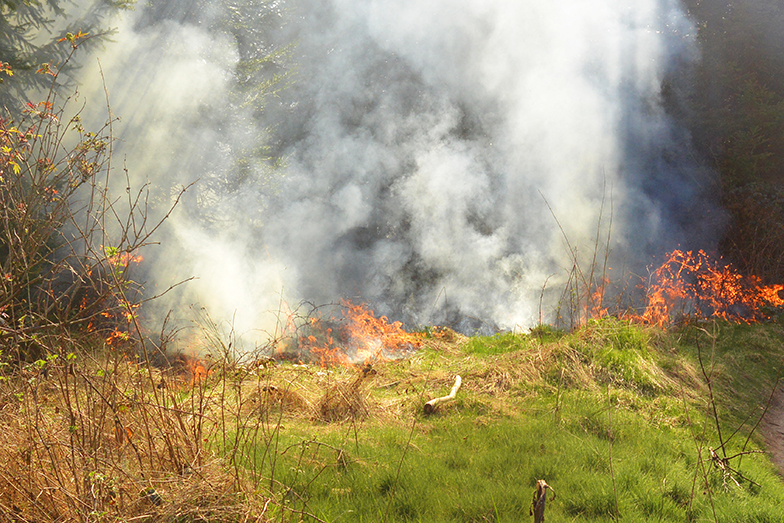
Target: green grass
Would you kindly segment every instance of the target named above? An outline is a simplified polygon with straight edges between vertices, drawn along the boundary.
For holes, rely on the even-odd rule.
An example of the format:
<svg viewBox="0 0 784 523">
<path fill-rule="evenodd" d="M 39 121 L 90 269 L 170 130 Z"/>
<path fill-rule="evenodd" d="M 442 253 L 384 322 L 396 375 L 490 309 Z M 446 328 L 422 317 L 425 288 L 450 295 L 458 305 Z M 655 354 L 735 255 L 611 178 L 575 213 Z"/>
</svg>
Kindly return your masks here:
<svg viewBox="0 0 784 523">
<path fill-rule="evenodd" d="M 773 383 L 782 373 L 782 344 L 784 333 L 778 324 L 743 326 L 719 324 L 701 328 L 690 326 L 668 333 L 652 331 L 613 320 L 594 323 L 575 333 L 544 340 L 534 335 L 505 334 L 472 338 L 457 349 L 426 348 L 412 361 L 378 365 L 381 381 L 408 376 L 412 380 L 406 389 L 372 388 L 369 400 L 383 406 L 396 401 L 400 412 L 392 417 L 379 408 L 367 420 L 327 425 L 306 419 L 287 419 L 273 435 L 282 451 L 275 459 L 276 492 L 294 509 L 308 512 L 325 521 L 516 522 L 526 520 L 536 480 L 545 478 L 558 495 L 547 504 L 547 521 L 613 521 L 616 511 L 623 520 L 668 522 L 701 521 L 780 522 L 784 503 L 784 485 L 765 454 L 744 455 L 740 472 L 757 486 L 735 474 L 740 486 L 711 466 L 706 449 L 720 444 L 698 353 L 711 380 L 727 454 L 761 448 L 758 433 L 746 445 L 746 438 L 759 417 Z M 464 386 L 456 400 L 428 418 L 419 413 L 422 400 L 442 393 L 455 372 L 463 374 Z M 271 476 L 270 462 L 244 463 Z M 277 512 L 283 521 L 298 521 L 300 514 Z"/>
<path fill-rule="evenodd" d="M 501 333 L 490 337 L 476 337 L 470 338 L 463 348 L 465 353 L 479 355 L 491 355 L 500 354 L 522 350 L 530 346 L 531 341 L 525 337 L 512 333 Z"/>
<path fill-rule="evenodd" d="M 379 428 L 364 434 L 346 469 L 330 465 L 322 450 L 307 451 L 302 463 L 288 465 L 303 472 L 288 477 L 296 491 L 307 499 L 307 507 L 323 520 L 375 521 L 389 509 L 387 521 L 471 522 L 478 521 L 520 521 L 527 513 L 536 479 L 546 478 L 559 495 L 548 506 L 548 520 L 610 521 L 614 515 L 617 490 L 618 510 L 629 521 L 686 521 L 689 513 L 697 520 L 711 513 L 709 501 L 698 481 L 693 501 L 692 490 L 697 462 L 695 445 L 686 428 L 657 427 L 638 414 L 614 408 L 611 431 L 607 409 L 597 406 L 591 394 L 569 394 L 559 424 L 536 403 L 520 406 L 534 412 L 527 417 L 495 419 L 486 425 L 478 424 L 472 416 L 455 413 L 416 425 L 410 447 L 404 459 L 405 431 Z M 756 489 L 732 487 L 724 493 L 718 473 L 710 474 L 716 509 L 734 519 L 753 507 L 754 521 L 779 518 L 784 498 L 780 482 L 766 461 L 754 458 L 744 463 L 744 473 L 763 487 Z M 609 444 L 612 448 L 615 492 L 609 454 Z M 339 446 L 340 438 L 323 436 Z"/>
</svg>

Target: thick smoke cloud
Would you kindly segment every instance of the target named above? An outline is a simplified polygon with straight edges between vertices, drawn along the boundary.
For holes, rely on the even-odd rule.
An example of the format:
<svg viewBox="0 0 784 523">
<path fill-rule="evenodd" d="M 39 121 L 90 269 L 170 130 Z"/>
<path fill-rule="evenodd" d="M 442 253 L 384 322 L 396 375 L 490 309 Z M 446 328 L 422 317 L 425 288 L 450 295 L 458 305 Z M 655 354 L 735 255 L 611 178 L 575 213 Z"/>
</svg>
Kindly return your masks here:
<svg viewBox="0 0 784 523">
<path fill-rule="evenodd" d="M 573 262 L 565 240 L 589 261 L 599 233 L 605 239 L 611 219 L 612 262 L 638 271 L 669 247 L 711 242 L 707 177 L 693 161 L 686 135 L 672 124 L 661 105 L 661 87 L 668 74 L 698 58 L 694 30 L 675 0 L 525 1 L 289 0 L 280 6 L 265 32 L 270 48 L 293 45 L 289 66 L 294 72 L 292 85 L 269 100 L 262 116 L 252 115 L 231 99 L 232 71 L 240 59 L 235 40 L 207 29 L 214 13 L 186 11 L 159 21 L 146 19 L 143 10 L 122 23 L 115 43 L 101 57 L 115 113 L 123 117 L 120 149 L 134 178 L 151 180 L 156 194 L 168 196 L 172 187 L 200 179 L 147 257 L 150 289 L 162 289 L 180 278 L 198 277 L 159 304 L 183 314 L 184 304 L 199 303 L 217 320 L 234 320 L 236 329 L 250 339 L 270 327 L 282 300 L 324 303 L 344 298 L 369 302 L 378 312 L 411 324 L 452 323 L 462 329 L 527 327 L 539 320 L 541 287 L 547 282 L 544 315 L 550 314 Z M 237 179 L 237 160 L 261 137 L 284 162 L 277 170 L 256 161 Z"/>
</svg>

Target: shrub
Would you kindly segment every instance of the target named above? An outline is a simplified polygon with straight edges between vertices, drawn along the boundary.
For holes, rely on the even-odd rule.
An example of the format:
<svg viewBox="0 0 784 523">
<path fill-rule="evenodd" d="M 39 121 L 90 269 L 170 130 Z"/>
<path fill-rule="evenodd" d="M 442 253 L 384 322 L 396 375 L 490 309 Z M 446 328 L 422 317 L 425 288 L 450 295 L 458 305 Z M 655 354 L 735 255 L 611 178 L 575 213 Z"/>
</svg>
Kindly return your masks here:
<svg viewBox="0 0 784 523">
<path fill-rule="evenodd" d="M 110 195 L 113 116 L 100 129 L 93 133 L 83 127 L 79 110 L 73 116 L 65 117 L 76 99 L 59 100 L 54 88 L 58 73 L 47 69 L 46 73 L 53 75 L 52 88 L 44 102 L 26 103 L 18 118 L 8 114 L 0 118 L 0 246 L 0 342 L 11 348 L 10 354 L 21 360 L 35 360 L 57 347 L 59 337 L 80 332 L 95 332 L 111 342 L 130 339 L 135 331 L 135 314 L 141 298 L 138 286 L 128 277 L 129 266 L 159 224 L 148 224 L 146 208 L 147 187 L 134 193 L 127 187 L 128 201 L 113 200 Z M 73 56 L 85 35 L 69 33 Z"/>
</svg>

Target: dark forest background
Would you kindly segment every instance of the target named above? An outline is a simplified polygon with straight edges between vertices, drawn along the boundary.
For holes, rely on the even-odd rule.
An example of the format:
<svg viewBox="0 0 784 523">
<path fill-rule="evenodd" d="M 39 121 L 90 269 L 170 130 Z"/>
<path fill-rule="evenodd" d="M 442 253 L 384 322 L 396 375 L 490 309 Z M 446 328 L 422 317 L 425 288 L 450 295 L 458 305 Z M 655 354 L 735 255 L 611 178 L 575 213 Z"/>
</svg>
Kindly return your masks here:
<svg viewBox="0 0 784 523">
<path fill-rule="evenodd" d="M 765 2 L 746 0 L 731 3 L 684 0 L 685 7 L 697 27 L 701 58 L 696 66 L 680 73 L 682 77 L 673 79 L 674 85 L 665 85 L 663 90 L 670 114 L 689 130 L 699 158 L 715 171 L 721 193 L 719 198 L 729 217 L 718 251 L 744 273 L 756 275 L 768 283 L 784 281 L 784 54 L 780 45 L 784 40 L 784 1 Z"/>
</svg>

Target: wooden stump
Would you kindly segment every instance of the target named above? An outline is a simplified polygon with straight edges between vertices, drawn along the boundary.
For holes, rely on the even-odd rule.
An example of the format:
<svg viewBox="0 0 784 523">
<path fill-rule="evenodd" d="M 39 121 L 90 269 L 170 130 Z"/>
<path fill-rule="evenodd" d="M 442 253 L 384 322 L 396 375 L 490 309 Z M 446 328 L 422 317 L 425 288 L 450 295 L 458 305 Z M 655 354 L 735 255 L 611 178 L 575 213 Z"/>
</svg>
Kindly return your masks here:
<svg viewBox="0 0 784 523">
<path fill-rule="evenodd" d="M 554 500 L 556 496 L 554 489 L 547 484 L 545 480 L 537 480 L 536 490 L 535 490 L 529 514 L 534 516 L 534 523 L 544 523 L 545 519 L 544 515 L 547 493 L 548 489 L 554 492 L 552 499 Z"/>
</svg>

